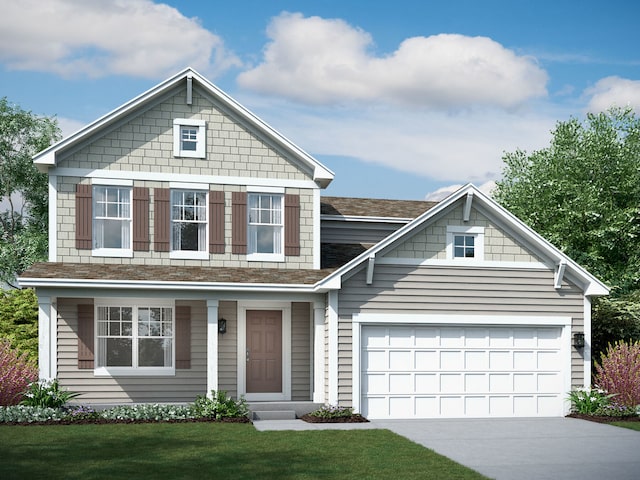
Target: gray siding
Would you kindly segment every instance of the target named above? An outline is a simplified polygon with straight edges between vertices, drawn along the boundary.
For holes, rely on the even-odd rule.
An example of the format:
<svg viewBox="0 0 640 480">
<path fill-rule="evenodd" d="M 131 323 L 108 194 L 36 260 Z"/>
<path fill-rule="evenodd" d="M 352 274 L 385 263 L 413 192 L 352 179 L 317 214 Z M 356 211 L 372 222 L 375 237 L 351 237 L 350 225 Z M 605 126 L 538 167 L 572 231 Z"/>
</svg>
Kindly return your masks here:
<svg viewBox="0 0 640 480">
<path fill-rule="evenodd" d="M 237 311 L 237 303 L 234 301 L 220 301 L 218 308 L 218 317 L 223 318 L 227 320 L 227 332 L 223 335 L 218 335 L 219 362 L 218 369 L 218 388 L 225 391 L 232 397 L 237 398 L 238 393 L 237 384 L 237 336 L 238 332 Z"/>
<path fill-rule="evenodd" d="M 292 303 L 291 351 L 291 398 L 295 401 L 307 401 L 311 400 L 311 386 L 310 382 L 311 370 L 310 358 L 311 346 L 310 327 L 311 329 L 311 307 L 309 303 L 303 302 Z"/>
<path fill-rule="evenodd" d="M 352 315 L 356 313 L 386 313 L 392 316 L 397 313 L 410 314 L 434 314 L 558 316 L 571 316 L 573 331 L 583 331 L 583 292 L 575 286 L 565 282 L 560 292 L 553 288 L 553 272 L 541 269 L 475 268 L 393 266 L 381 265 L 376 267 L 373 285 L 366 285 L 364 269 L 345 281 L 339 296 L 339 350 L 338 393 L 341 405 L 349 405 L 351 400 L 352 371 L 351 340 Z M 583 383 L 583 357 L 573 348 L 572 355 L 572 384 L 577 386 Z"/>
<path fill-rule="evenodd" d="M 322 220 L 321 227 L 321 242 L 332 244 L 374 244 L 379 242 L 406 224 L 404 223 L 362 222 L 350 222 L 331 220 Z"/>
<path fill-rule="evenodd" d="M 176 375 L 167 377 L 96 377 L 92 369 L 83 370 L 77 369 L 77 304 L 82 303 L 93 303 L 90 299 L 59 298 L 57 302 L 58 314 L 57 324 L 58 346 L 58 357 L 57 361 L 58 375 L 61 385 L 69 390 L 82 393 L 77 401 L 84 404 L 116 404 L 166 402 L 192 402 L 197 395 L 205 394 L 206 388 L 206 302 L 187 302 L 191 307 L 192 324 L 191 329 L 192 344 L 191 359 L 191 370 L 176 370 Z M 176 305 L 188 304 L 177 300 Z"/>
</svg>

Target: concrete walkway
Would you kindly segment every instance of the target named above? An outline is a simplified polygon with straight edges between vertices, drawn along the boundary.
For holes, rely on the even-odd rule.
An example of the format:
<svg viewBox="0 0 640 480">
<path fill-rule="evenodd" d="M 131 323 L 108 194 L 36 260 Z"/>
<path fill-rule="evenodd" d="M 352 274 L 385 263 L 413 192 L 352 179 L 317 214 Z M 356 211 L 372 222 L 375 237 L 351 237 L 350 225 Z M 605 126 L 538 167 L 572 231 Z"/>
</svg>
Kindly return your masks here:
<svg viewBox="0 0 640 480">
<path fill-rule="evenodd" d="M 491 478 L 499 480 L 550 479 L 559 480 L 571 479 L 590 480 L 640 480 L 640 432 L 613 426 L 569 418 L 533 418 L 529 419 L 448 419 L 426 420 L 374 420 L 369 423 L 357 424 L 310 424 L 299 420 L 254 422 L 257 430 L 284 430 L 359 429 L 382 428 L 390 430 Z"/>
</svg>

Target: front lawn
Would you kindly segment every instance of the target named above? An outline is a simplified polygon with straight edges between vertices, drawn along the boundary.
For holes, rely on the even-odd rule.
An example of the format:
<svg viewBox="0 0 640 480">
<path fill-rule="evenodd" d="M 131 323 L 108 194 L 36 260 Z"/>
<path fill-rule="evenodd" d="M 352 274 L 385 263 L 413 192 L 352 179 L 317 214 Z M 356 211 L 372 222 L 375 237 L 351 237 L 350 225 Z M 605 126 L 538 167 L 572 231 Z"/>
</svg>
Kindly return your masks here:
<svg viewBox="0 0 640 480">
<path fill-rule="evenodd" d="M 613 425 L 622 427 L 634 430 L 640 431 L 640 422 L 636 421 L 618 421 L 616 422 L 612 422 L 611 424 Z"/>
<path fill-rule="evenodd" d="M 413 479 L 481 479 L 486 477 L 386 430 L 376 430 L 277 432 L 258 432 L 249 424 L 192 423 L 158 423 L 151 424 L 64 425 L 44 426 L 0 426 L 0 476 L 3 480 L 28 478 L 101 479 L 107 478 L 166 479 L 218 478 L 239 479 L 273 478 L 286 479 L 338 478 L 343 479 L 386 479 L 390 478 Z"/>
</svg>

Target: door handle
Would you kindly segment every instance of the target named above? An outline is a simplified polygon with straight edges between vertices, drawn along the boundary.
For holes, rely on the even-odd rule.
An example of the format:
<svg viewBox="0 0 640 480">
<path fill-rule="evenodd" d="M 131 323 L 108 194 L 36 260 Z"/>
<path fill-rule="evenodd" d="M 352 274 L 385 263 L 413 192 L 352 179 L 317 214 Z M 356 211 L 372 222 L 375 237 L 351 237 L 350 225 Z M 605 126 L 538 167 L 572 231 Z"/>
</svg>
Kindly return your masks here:
<svg viewBox="0 0 640 480">
<path fill-rule="evenodd" d="M 246 362 L 249 362 L 250 360 L 250 354 L 249 349 L 246 349 Z"/>
</svg>

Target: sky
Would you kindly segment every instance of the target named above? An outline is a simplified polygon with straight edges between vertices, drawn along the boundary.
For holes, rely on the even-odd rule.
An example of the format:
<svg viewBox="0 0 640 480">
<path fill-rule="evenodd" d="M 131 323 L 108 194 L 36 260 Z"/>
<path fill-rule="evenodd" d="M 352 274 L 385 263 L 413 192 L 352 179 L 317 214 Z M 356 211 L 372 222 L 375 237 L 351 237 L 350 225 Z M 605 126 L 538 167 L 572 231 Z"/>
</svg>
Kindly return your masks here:
<svg viewBox="0 0 640 480">
<path fill-rule="evenodd" d="M 640 109 L 640 3 L 634 0 L 582 1 L 554 0 L 466 0 L 324 1 L 237 0 L 233 1 L 179 0 L 0 0 L 0 96 L 39 115 L 56 116 L 65 136 L 71 134 L 186 67 L 192 67 L 334 172 L 335 180 L 323 194 L 340 196 L 438 200 L 469 181 L 488 192 L 501 175 L 504 154 L 519 149 L 530 152 L 548 146 L 556 122 L 600 112 L 614 105 Z"/>
</svg>

